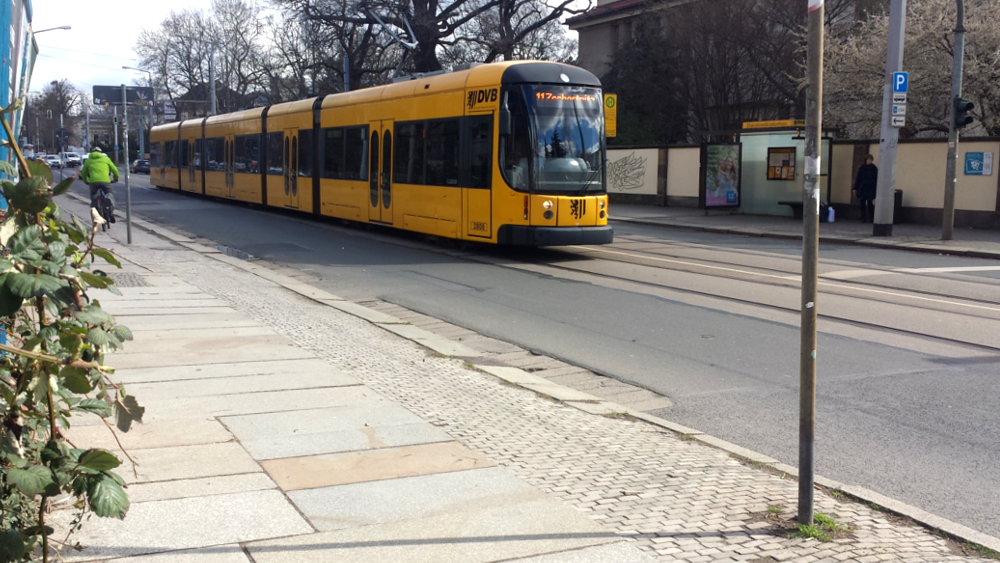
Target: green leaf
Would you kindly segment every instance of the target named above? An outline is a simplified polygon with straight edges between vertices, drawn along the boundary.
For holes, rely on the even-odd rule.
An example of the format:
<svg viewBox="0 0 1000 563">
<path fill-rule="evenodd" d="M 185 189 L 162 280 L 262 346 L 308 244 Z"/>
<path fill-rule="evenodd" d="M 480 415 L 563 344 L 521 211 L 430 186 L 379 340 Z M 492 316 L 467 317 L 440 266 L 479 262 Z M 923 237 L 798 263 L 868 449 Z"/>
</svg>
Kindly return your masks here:
<svg viewBox="0 0 1000 563">
<path fill-rule="evenodd" d="M 93 344 L 97 346 L 105 346 L 108 342 L 108 336 L 106 332 L 100 328 L 96 327 L 91 329 L 87 331 L 87 340 Z"/>
<path fill-rule="evenodd" d="M 94 248 L 92 251 L 94 255 L 102 258 L 108 263 L 117 267 L 121 268 L 121 264 L 114 256 L 111 252 L 106 249 L 102 248 Z"/>
<path fill-rule="evenodd" d="M 0 317 L 8 317 L 19 311 L 23 303 L 23 298 L 14 294 L 7 285 L 6 283 L 0 282 Z M 8 273 L 3 276 L 9 275 Z"/>
<path fill-rule="evenodd" d="M 43 162 L 38 160 L 28 161 L 28 170 L 33 177 L 35 176 L 45 178 L 50 183 L 52 183 L 53 179 L 51 168 Z"/>
<path fill-rule="evenodd" d="M 35 296 L 36 292 L 40 289 L 40 285 L 34 276 L 29 274 L 15 273 L 11 273 L 7 275 L 4 283 L 14 295 L 23 298 L 29 298 Z"/>
<path fill-rule="evenodd" d="M 98 472 L 107 471 L 119 466 L 121 462 L 116 456 L 105 450 L 95 449 L 91 449 L 80 455 L 78 465 Z"/>
<path fill-rule="evenodd" d="M 33 465 L 26 469 L 8 468 L 8 483 L 14 486 L 25 495 L 29 497 L 33 497 L 55 484 L 51 470 L 44 466 Z"/>
<path fill-rule="evenodd" d="M 16 168 L 10 163 L 6 161 L 0 161 L 0 172 L 12 178 L 18 176 Z"/>
<path fill-rule="evenodd" d="M 119 484 L 113 479 L 107 475 L 102 474 L 92 478 L 88 491 L 88 500 L 95 514 L 102 517 L 109 517 L 124 518 L 130 504 L 126 494 Z"/>
<path fill-rule="evenodd" d="M 111 315 L 105 312 L 97 305 L 90 305 L 83 310 L 75 313 L 75 317 L 82 322 L 90 324 L 99 325 L 104 323 L 113 321 L 114 319 Z"/>
<path fill-rule="evenodd" d="M 67 246 L 65 242 L 59 241 L 54 241 L 49 244 L 49 252 L 53 260 L 55 260 L 61 263 L 65 259 L 66 255 Z"/>
<path fill-rule="evenodd" d="M 88 377 L 88 371 L 81 368 L 66 366 L 61 370 L 59 375 L 63 380 L 62 385 L 74 393 L 83 394 L 89 393 L 92 389 L 91 383 Z"/>
<path fill-rule="evenodd" d="M 127 327 L 120 325 L 114 327 L 113 332 L 121 341 L 129 341 L 133 340 L 133 335 Z"/>
<path fill-rule="evenodd" d="M 18 254 L 23 252 L 37 239 L 41 236 L 42 232 L 41 226 L 35 225 L 29 225 L 31 226 L 22 227 L 12 236 L 8 242 L 8 246 L 13 254 Z"/>
<path fill-rule="evenodd" d="M 13 529 L 0 530 L 0 559 L 3 563 L 18 561 L 22 560 L 25 554 L 25 546 L 20 531 Z"/>
<path fill-rule="evenodd" d="M 120 402 L 115 402 L 116 427 L 123 432 L 128 432 L 131 426 L 132 422 L 140 422 L 141 424 L 145 409 L 138 404 L 134 397 L 130 396 L 123 396 Z"/>
<path fill-rule="evenodd" d="M 112 414 L 111 406 L 107 404 L 104 400 L 98 399 L 85 399 L 76 406 L 76 410 L 94 413 L 102 417 L 110 417 Z"/>
<path fill-rule="evenodd" d="M 10 260 L 4 259 L 0 259 L 0 271 L 6 272 L 10 270 L 13 266 L 12 262 Z"/>
<path fill-rule="evenodd" d="M 93 287 L 100 288 L 106 288 L 109 284 L 110 279 L 103 276 L 99 276 L 89 272 L 83 271 L 79 272 L 81 278 L 88 284 Z"/>
<path fill-rule="evenodd" d="M 9 200 L 10 205 L 15 209 L 32 214 L 42 212 L 51 202 L 52 192 L 49 187 L 52 179 L 34 176 L 30 178 L 23 178 L 15 185 Z"/>
<path fill-rule="evenodd" d="M 62 194 L 66 192 L 72 185 L 76 179 L 78 175 L 75 175 L 70 178 L 66 178 L 54 187 L 52 191 L 54 197 Z"/>
</svg>

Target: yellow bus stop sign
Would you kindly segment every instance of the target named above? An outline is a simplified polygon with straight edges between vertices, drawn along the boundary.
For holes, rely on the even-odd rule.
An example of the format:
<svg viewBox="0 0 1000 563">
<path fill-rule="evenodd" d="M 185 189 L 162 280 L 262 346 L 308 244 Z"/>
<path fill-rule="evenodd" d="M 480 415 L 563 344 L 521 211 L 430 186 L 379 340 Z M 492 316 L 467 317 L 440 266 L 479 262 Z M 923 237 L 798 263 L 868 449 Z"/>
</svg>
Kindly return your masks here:
<svg viewBox="0 0 1000 563">
<path fill-rule="evenodd" d="M 616 137 L 617 127 L 617 94 L 604 94 L 604 107 L 606 134 L 606 137 Z"/>
</svg>

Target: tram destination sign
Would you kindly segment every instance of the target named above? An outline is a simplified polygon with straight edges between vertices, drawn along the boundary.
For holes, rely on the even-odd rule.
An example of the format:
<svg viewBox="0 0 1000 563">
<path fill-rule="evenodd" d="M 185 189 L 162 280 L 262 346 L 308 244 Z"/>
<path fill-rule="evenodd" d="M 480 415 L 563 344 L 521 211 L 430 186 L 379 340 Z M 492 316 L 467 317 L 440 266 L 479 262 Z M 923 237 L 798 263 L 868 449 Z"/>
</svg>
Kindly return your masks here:
<svg viewBox="0 0 1000 563">
<path fill-rule="evenodd" d="M 117 86 L 93 86 L 93 100 L 95 105 L 122 105 L 122 85 Z M 125 86 L 126 99 L 126 103 L 133 105 L 145 106 L 152 103 L 154 92 L 153 88 L 147 87 Z"/>
</svg>

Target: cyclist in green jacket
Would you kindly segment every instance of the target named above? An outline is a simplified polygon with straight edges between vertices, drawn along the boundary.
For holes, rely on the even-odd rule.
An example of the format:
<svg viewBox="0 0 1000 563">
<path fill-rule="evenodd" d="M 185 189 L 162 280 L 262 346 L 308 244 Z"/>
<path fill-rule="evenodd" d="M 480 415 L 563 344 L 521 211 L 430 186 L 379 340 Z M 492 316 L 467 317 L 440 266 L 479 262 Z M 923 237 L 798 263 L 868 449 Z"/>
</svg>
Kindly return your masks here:
<svg viewBox="0 0 1000 563">
<path fill-rule="evenodd" d="M 113 190 L 110 183 L 119 181 L 119 171 L 111 159 L 103 153 L 101 149 L 95 146 L 83 165 L 80 177 L 89 187 L 92 207 L 96 207 L 96 197 L 99 190 L 103 189 L 105 196 L 105 209 L 100 211 L 107 215 L 106 219 L 111 223 L 115 223 Z"/>
</svg>

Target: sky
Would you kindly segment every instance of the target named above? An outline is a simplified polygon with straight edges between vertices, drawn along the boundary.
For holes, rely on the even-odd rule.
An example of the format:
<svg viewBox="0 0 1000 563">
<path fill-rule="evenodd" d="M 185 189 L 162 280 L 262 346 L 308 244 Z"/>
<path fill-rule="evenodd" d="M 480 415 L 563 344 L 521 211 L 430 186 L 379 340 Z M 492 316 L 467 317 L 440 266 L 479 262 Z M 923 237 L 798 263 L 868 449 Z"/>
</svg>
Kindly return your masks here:
<svg viewBox="0 0 1000 563">
<path fill-rule="evenodd" d="M 32 0 L 33 16 L 32 26 L 35 31 L 69 24 L 73 29 L 47 31 L 36 36 L 39 52 L 29 90 L 38 93 L 51 81 L 67 79 L 80 91 L 91 94 L 94 85 L 114 86 L 135 84 L 147 75 L 136 71 L 122 70 L 122 66 L 139 67 L 139 58 L 133 50 L 141 30 L 156 30 L 171 10 L 178 11 L 188 8 L 207 9 L 208 0 L 102 0 L 95 2 L 83 0 Z"/>
</svg>

